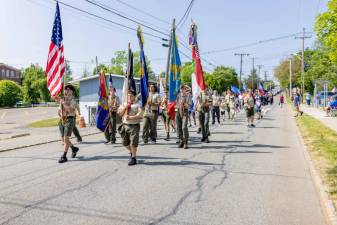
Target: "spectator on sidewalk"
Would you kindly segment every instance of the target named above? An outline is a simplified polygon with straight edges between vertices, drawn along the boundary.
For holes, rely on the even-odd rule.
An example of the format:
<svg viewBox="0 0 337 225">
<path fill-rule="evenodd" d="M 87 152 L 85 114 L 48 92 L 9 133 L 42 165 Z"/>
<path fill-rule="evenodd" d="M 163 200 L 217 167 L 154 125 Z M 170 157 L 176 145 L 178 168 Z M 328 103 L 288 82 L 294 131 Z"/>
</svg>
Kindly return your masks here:
<svg viewBox="0 0 337 225">
<path fill-rule="evenodd" d="M 311 103 L 311 95 L 312 94 L 308 93 L 306 95 L 306 102 L 309 107 Z"/>
<path fill-rule="evenodd" d="M 334 97 L 336 98 L 331 101 L 330 102 L 328 106 L 323 109 L 325 112 L 326 110 L 326 116 L 329 116 L 332 109 L 333 109 L 337 110 L 337 97 Z"/>
<path fill-rule="evenodd" d="M 284 100 L 284 96 L 282 93 L 279 98 L 279 104 L 281 108 L 283 108 Z"/>
<path fill-rule="evenodd" d="M 300 113 L 301 117 L 303 115 L 303 111 L 300 110 L 300 95 L 296 90 L 296 93 L 294 97 L 294 106 L 296 110 L 296 113 L 295 117 L 297 117 Z"/>
</svg>

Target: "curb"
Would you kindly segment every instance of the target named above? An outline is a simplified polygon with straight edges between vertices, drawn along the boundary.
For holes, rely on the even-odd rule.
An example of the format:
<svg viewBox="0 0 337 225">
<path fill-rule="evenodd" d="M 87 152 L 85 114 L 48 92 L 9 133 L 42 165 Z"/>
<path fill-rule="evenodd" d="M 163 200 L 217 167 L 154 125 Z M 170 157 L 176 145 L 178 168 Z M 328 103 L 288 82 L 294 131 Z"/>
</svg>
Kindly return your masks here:
<svg viewBox="0 0 337 225">
<path fill-rule="evenodd" d="M 54 140 L 42 142 L 37 143 L 23 146 L 20 146 L 12 148 L 1 150 L 0 149 L 0 153 L 9 151 L 16 150 L 20 149 L 25 148 L 36 146 L 46 144 L 57 142 L 58 142 L 61 140 L 59 139 L 55 140 Z M 90 133 L 83 135 L 82 136 L 82 137 L 98 134 L 103 133 L 101 132 L 92 132 L 94 133 Z M 75 139 L 75 137 L 71 137 L 71 139 Z M 26 136 L 28 135 L 23 135 Z"/>
<path fill-rule="evenodd" d="M 314 184 L 316 191 L 318 195 L 320 204 L 327 223 L 327 224 L 332 225 L 337 225 L 337 215 L 336 210 L 331 200 L 328 195 L 327 189 L 326 188 L 323 184 L 321 177 L 319 173 L 315 168 L 313 162 L 306 145 L 305 144 L 296 121 L 295 120 L 297 134 L 304 149 L 303 153 L 309 167 L 310 174 Z"/>
<path fill-rule="evenodd" d="M 0 141 L 5 140 L 12 139 L 25 136 L 29 136 L 31 134 L 29 133 L 21 133 L 23 134 L 14 135 L 2 138 L 0 138 Z"/>
</svg>

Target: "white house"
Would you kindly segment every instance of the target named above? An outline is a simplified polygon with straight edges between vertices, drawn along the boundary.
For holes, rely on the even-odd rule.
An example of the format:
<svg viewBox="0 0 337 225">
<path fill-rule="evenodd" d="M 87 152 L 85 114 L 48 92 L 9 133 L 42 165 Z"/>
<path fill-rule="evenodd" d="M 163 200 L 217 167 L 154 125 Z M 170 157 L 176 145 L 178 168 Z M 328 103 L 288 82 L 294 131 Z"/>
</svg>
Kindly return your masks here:
<svg viewBox="0 0 337 225">
<path fill-rule="evenodd" d="M 95 121 L 97 105 L 99 98 L 99 74 L 83 78 L 69 82 L 69 83 L 74 84 L 79 84 L 80 88 L 79 99 L 79 105 L 81 112 L 81 114 L 84 118 L 86 124 L 90 126 L 95 125 Z M 124 80 L 124 75 L 120 75 L 112 74 L 113 87 L 115 87 L 118 96 L 122 101 L 122 91 Z M 139 93 L 139 78 L 134 78 L 136 85 L 137 89 L 137 93 Z M 106 75 L 107 86 L 109 79 L 109 75 Z"/>
</svg>

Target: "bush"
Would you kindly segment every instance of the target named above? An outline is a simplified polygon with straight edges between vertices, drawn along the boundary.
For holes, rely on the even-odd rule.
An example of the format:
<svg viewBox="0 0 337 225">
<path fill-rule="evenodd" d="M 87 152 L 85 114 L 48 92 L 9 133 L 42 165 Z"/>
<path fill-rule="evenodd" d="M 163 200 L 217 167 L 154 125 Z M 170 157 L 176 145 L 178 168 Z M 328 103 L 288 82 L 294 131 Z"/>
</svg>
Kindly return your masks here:
<svg viewBox="0 0 337 225">
<path fill-rule="evenodd" d="M 9 106 L 14 106 L 16 102 L 22 100 L 22 91 L 20 86 L 16 83 L 12 81 L 8 80 L 1 80 L 0 83 L 0 107 Z"/>
</svg>

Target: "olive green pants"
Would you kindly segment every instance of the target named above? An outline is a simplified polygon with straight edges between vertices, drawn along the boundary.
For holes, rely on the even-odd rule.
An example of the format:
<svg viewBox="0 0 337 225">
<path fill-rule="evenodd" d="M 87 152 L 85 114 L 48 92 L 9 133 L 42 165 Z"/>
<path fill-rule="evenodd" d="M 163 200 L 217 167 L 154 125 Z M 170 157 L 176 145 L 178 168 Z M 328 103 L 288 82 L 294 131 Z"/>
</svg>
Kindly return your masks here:
<svg viewBox="0 0 337 225">
<path fill-rule="evenodd" d="M 179 137 L 181 143 L 187 143 L 189 137 L 188 126 L 188 120 L 189 122 L 188 114 L 188 110 L 184 110 L 183 115 L 182 114 L 181 116 L 179 111 L 176 112 L 176 121 L 178 137 Z"/>
</svg>

